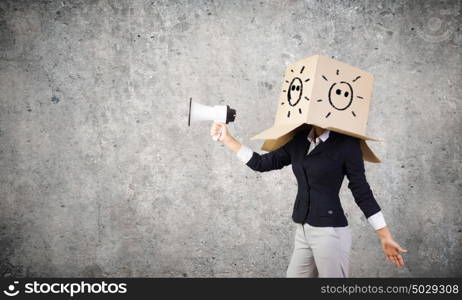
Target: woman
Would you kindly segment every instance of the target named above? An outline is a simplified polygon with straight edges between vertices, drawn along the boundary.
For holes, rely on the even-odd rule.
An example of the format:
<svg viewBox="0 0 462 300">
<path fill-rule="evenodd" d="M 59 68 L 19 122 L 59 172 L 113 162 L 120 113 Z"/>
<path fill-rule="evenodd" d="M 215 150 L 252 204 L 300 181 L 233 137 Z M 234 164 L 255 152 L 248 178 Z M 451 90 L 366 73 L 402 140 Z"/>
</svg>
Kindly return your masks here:
<svg viewBox="0 0 462 300">
<path fill-rule="evenodd" d="M 261 155 L 242 145 L 229 132 L 225 123 L 215 122 L 211 129 L 211 135 L 216 136 L 221 132 L 219 140 L 231 150 L 236 153 L 239 159 L 255 171 L 264 172 L 279 169 L 291 164 L 298 183 L 298 191 L 293 210 L 292 218 L 297 225 L 294 249 L 286 274 L 287 277 L 348 277 L 349 269 L 349 257 L 351 246 L 351 232 L 342 208 L 338 194 L 343 180 L 346 174 L 349 181 L 348 186 L 352 193 L 356 202 L 378 235 L 385 254 L 388 260 L 398 268 L 404 266 L 404 261 L 400 253 L 408 251 L 399 246 L 393 239 L 387 227 L 379 205 L 376 201 L 366 179 L 359 139 L 311 125 L 303 124 L 288 143 L 273 151 Z"/>
</svg>

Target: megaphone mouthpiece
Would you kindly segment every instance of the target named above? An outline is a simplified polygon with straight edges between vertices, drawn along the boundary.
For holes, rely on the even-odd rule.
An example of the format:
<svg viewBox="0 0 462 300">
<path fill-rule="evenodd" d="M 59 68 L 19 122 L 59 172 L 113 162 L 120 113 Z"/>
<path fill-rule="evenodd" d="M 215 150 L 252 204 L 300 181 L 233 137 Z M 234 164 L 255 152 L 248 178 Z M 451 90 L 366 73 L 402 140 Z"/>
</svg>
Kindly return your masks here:
<svg viewBox="0 0 462 300">
<path fill-rule="evenodd" d="M 227 110 L 226 123 L 227 124 L 230 122 L 234 122 L 235 120 L 236 114 L 236 110 L 231 108 L 227 105 L 225 106 L 227 106 Z"/>
</svg>

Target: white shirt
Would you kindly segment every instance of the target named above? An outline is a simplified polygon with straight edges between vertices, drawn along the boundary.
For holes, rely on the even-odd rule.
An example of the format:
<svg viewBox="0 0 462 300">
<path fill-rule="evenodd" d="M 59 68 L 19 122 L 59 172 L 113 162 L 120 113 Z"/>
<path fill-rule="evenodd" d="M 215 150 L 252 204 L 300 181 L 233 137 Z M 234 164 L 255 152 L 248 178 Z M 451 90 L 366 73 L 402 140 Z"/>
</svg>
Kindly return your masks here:
<svg viewBox="0 0 462 300">
<path fill-rule="evenodd" d="M 313 141 L 314 132 L 315 132 L 313 127 L 312 129 L 308 135 L 307 139 L 308 139 L 310 143 L 308 151 L 306 154 L 307 155 L 318 145 L 322 142 L 325 142 L 328 138 L 330 134 L 330 130 L 326 130 L 319 136 L 314 140 Z"/>
<path fill-rule="evenodd" d="M 330 132 L 329 130 L 326 130 L 319 136 L 313 141 L 314 131 L 314 126 L 308 135 L 307 139 L 308 139 L 310 143 L 309 148 L 306 154 L 307 155 L 318 145 L 322 142 L 325 142 L 329 138 Z M 372 227 L 376 230 L 380 229 L 386 226 L 386 221 L 385 223 L 384 217 L 381 210 L 368 218 L 368 221 Z M 237 156 L 243 163 L 247 163 L 251 158 L 253 154 L 253 150 L 248 147 L 242 144 L 238 152 L 237 151 Z"/>
</svg>

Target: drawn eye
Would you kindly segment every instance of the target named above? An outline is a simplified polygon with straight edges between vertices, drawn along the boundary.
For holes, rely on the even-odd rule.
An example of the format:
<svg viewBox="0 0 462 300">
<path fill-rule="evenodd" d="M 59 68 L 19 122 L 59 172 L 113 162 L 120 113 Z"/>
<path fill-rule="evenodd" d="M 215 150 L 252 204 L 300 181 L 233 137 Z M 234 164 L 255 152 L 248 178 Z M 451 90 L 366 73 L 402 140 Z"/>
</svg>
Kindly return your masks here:
<svg viewBox="0 0 462 300">
<path fill-rule="evenodd" d="M 349 94 L 347 90 L 344 94 L 345 97 L 348 97 Z"/>
<path fill-rule="evenodd" d="M 292 85 L 291 90 L 294 91 L 295 89 L 295 85 Z"/>
<path fill-rule="evenodd" d="M 337 95 L 340 95 L 341 94 L 341 90 L 339 89 L 337 89 L 336 92 Z"/>
</svg>

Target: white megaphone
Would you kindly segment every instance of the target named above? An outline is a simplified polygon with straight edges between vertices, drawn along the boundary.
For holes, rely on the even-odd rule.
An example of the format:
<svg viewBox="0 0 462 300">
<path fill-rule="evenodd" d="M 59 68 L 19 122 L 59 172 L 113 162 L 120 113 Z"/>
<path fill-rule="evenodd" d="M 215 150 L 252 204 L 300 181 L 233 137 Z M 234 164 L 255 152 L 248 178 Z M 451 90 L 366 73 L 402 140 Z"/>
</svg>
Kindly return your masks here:
<svg viewBox="0 0 462 300">
<path fill-rule="evenodd" d="M 230 122 L 234 122 L 236 114 L 236 110 L 231 108 L 227 105 L 221 105 L 209 106 L 205 105 L 192 101 L 192 98 L 190 98 L 189 104 L 188 127 L 192 121 L 199 121 L 212 120 L 216 122 L 220 122 L 228 124 Z M 212 137 L 215 142 L 220 138 L 223 129 L 221 128 L 219 134 Z"/>
</svg>

